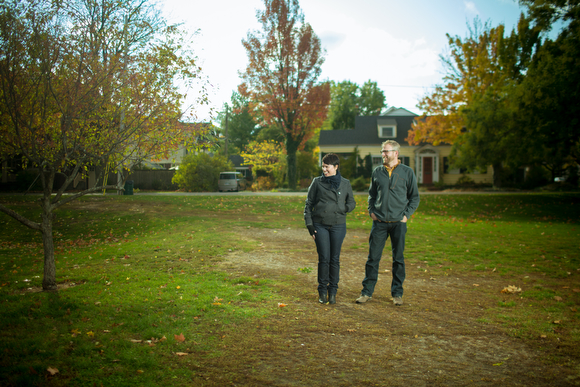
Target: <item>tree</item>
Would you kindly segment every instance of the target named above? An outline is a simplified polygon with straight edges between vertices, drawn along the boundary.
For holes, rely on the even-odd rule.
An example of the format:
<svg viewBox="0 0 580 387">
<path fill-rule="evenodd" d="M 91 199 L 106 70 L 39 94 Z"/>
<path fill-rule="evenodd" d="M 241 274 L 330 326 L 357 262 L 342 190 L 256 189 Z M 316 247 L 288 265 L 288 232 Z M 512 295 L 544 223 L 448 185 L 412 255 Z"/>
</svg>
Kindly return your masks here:
<svg viewBox="0 0 580 387">
<path fill-rule="evenodd" d="M 331 93 L 330 106 L 328 116 L 331 130 L 344 129 L 354 129 L 355 117 L 359 115 L 358 96 L 359 87 L 355 83 L 348 81 L 344 81 L 339 83 L 331 82 Z"/>
<path fill-rule="evenodd" d="M 242 76 L 243 82 L 239 88 L 241 94 L 249 97 L 255 104 L 265 122 L 264 126 L 275 124 L 284 133 L 288 172 L 288 180 L 290 189 L 296 189 L 296 153 L 314 133 L 315 128 L 320 127 L 325 118 L 330 97 L 329 83 L 318 83 L 323 57 L 320 40 L 309 24 L 304 22 L 304 17 L 299 6 L 298 0 L 264 0 L 265 10 L 258 12 L 258 19 L 262 26 L 262 30 L 248 33 L 247 39 L 242 42 L 247 52 L 249 63 Z"/>
<path fill-rule="evenodd" d="M 368 80 L 360 87 L 359 98 L 358 96 L 359 115 L 364 116 L 375 116 L 380 115 L 382 109 L 386 107 L 385 101 L 385 97 L 383 91 L 378 88 L 377 83 L 370 80 Z"/>
<path fill-rule="evenodd" d="M 52 221 L 54 212 L 64 205 L 84 195 L 106 188 L 122 189 L 128 168 L 146 158 L 165 157 L 180 145 L 194 143 L 197 134 L 189 131 L 189 126 L 180 124 L 183 96 L 176 84 L 192 86 L 200 71 L 191 53 L 183 43 L 182 33 L 175 26 L 167 26 L 156 9 L 145 1 L 127 0 L 65 0 L 54 2 L 39 0 L 10 0 L 0 3 L 0 157 L 4 158 L 21 157 L 25 167 L 36 168 L 42 187 L 40 202 L 41 222 L 26 218 L 2 203 L 0 210 L 26 226 L 41 232 L 44 251 L 44 268 L 43 289 L 49 291 L 57 290 Z M 78 174 L 85 174 L 91 168 L 102 171 L 97 177 L 95 186 L 73 195 L 62 195 Z M 124 172 L 116 185 L 103 185 L 103 174 L 106 169 Z M 59 189 L 53 189 L 56 173 L 65 175 L 66 179 Z M 202 85 L 199 102 L 207 101 Z"/>
<path fill-rule="evenodd" d="M 231 98 L 231 106 L 226 104 L 225 110 L 227 111 L 227 129 L 226 140 L 228 142 L 228 154 L 239 154 L 250 142 L 255 140 L 258 133 L 259 129 L 250 109 L 250 102 L 243 96 L 237 92 L 233 92 Z M 222 111 L 220 118 L 222 131 L 225 135 L 226 125 L 226 113 Z M 233 149 L 229 148 L 232 145 Z"/>
<path fill-rule="evenodd" d="M 450 50 L 450 57 L 441 57 L 446 68 L 445 84 L 437 86 L 434 92 L 425 96 L 417 106 L 426 113 L 417 120 L 407 139 L 412 144 L 427 142 L 436 145 L 443 143 L 453 144 L 452 156 L 455 156 L 455 165 L 472 169 L 487 167 L 490 163 L 494 168 L 494 185 L 501 185 L 502 168 L 505 162 L 517 163 L 521 161 L 515 157 L 518 153 L 513 141 L 515 124 L 514 109 L 511 97 L 514 89 L 522 80 L 532 55 L 534 46 L 538 42 L 539 30 L 530 27 L 528 20 L 522 15 L 518 24 L 518 32 L 513 31 L 505 38 L 503 25 L 493 28 L 486 24 L 483 30 L 477 19 L 466 40 L 448 35 Z"/>
<path fill-rule="evenodd" d="M 253 171 L 257 173 L 262 172 L 273 176 L 278 186 L 281 186 L 284 179 L 284 174 L 286 167 L 283 145 L 274 141 L 264 141 L 262 142 L 252 142 L 246 147 L 246 151 L 241 154 L 244 159 L 244 165 L 251 166 Z"/>
<path fill-rule="evenodd" d="M 327 120 L 331 129 L 353 129 L 356 116 L 364 116 L 379 115 L 381 111 L 385 106 L 385 97 L 383 92 L 378 87 L 376 83 L 369 80 L 361 87 L 350 81 L 344 81 L 339 83 L 331 82 L 331 99 L 329 112 Z"/>
<path fill-rule="evenodd" d="M 181 189 L 192 192 L 213 192 L 218 190 L 218 181 L 220 172 L 234 170 L 234 165 L 223 156 L 216 155 L 211 156 L 203 152 L 199 153 L 191 153 L 184 158 L 178 169 L 173 177 L 172 182 L 177 185 Z"/>
<path fill-rule="evenodd" d="M 529 156 L 534 162 L 547 168 L 552 173 L 552 181 L 567 168 L 575 169 L 580 162 L 580 127 L 579 123 L 580 111 L 580 74 L 578 70 L 580 63 L 580 3 L 576 1 L 545 1 L 522 1 L 529 6 L 532 20 L 544 31 L 549 31 L 555 21 L 561 20 L 566 23 L 555 40 L 547 39 L 535 54 L 523 82 L 517 89 L 515 98 L 518 102 L 518 111 L 522 127 L 529 128 L 529 132 L 521 134 L 534 141 L 534 145 L 529 147 L 534 150 Z"/>
</svg>

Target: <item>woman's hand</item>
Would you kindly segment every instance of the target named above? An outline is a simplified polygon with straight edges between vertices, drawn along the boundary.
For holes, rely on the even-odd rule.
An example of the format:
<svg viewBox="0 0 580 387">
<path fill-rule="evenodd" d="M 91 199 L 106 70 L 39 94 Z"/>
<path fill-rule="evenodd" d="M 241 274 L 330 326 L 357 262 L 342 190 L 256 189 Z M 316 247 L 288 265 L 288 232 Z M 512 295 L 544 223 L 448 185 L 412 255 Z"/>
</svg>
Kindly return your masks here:
<svg viewBox="0 0 580 387">
<path fill-rule="evenodd" d="M 307 228 L 309 232 L 313 239 L 314 241 L 315 239 L 315 237 L 316 231 L 313 225 L 307 225 Z"/>
</svg>

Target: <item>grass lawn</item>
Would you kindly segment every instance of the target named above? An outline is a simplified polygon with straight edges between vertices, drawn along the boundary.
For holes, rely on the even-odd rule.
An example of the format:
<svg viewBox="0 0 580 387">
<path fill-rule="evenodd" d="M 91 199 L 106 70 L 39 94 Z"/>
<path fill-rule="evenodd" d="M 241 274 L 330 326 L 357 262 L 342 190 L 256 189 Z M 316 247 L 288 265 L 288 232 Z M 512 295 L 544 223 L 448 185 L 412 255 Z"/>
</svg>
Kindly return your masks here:
<svg viewBox="0 0 580 387">
<path fill-rule="evenodd" d="M 307 235 L 302 218 L 304 196 L 107 196 L 87 196 L 58 211 L 54 220 L 58 293 L 40 293 L 43 269 L 42 237 L 5 215 L 0 215 L 0 385 L 13 386 L 39 385 L 60 386 L 95 385 L 113 386 L 206 385 L 244 384 L 238 373 L 245 371 L 266 382 L 272 378 L 253 357 L 255 353 L 286 350 L 286 356 L 299 356 L 281 342 L 285 334 L 275 329 L 312 313 L 307 305 L 301 309 L 283 308 L 290 298 L 299 301 L 315 291 L 299 289 L 297 283 L 316 274 L 316 267 L 296 264 L 293 274 L 274 278 L 265 271 L 251 272 L 223 267 L 226 257 L 236 254 L 260 254 L 263 240 L 243 237 L 243 230 L 278 232 L 297 229 Z M 558 364 L 573 381 L 580 381 L 579 357 L 580 333 L 580 194 L 543 193 L 539 194 L 423 194 L 419 209 L 411 221 L 407 243 L 408 271 L 414 270 L 421 280 L 442 282 L 449 278 L 463 278 L 471 281 L 470 289 L 462 289 L 464 298 L 486 300 L 477 321 L 546 354 L 542 360 L 549 366 Z M 348 231 L 367 235 L 372 223 L 366 211 L 366 196 L 359 195 L 355 211 L 348 218 Z M 30 217 L 36 212 L 35 196 L 3 196 L 1 202 Z M 342 252 L 366 257 L 367 241 L 361 238 L 344 246 Z M 276 252 L 288 256 L 314 249 L 298 245 Z M 499 281 L 511 289 L 485 287 L 489 281 Z M 312 330 L 315 325 L 292 328 L 292 335 L 300 336 L 301 329 Z M 220 369 L 220 359 L 226 359 L 228 368 Z M 287 385 L 277 375 L 275 385 Z"/>
</svg>

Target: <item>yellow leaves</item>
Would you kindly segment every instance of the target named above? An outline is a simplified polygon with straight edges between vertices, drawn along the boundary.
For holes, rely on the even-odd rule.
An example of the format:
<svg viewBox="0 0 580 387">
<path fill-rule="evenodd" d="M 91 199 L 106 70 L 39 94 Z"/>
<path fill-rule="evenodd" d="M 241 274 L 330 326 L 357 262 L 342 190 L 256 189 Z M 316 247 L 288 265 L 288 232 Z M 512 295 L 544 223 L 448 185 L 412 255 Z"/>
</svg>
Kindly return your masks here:
<svg viewBox="0 0 580 387">
<path fill-rule="evenodd" d="M 94 337 L 94 332 L 90 331 L 85 334 L 90 337 Z"/>
<path fill-rule="evenodd" d="M 511 285 L 509 285 L 509 286 L 503 289 L 502 289 L 501 293 L 508 294 L 514 294 L 519 293 L 523 290 L 521 288 Z"/>
<path fill-rule="evenodd" d="M 49 367 L 48 366 L 47 371 L 51 376 L 57 375 L 55 374 L 59 373 L 59 370 L 53 367 Z"/>
<path fill-rule="evenodd" d="M 283 308 L 281 307 L 285 307 L 288 305 L 283 303 L 278 303 L 278 307 Z"/>
</svg>

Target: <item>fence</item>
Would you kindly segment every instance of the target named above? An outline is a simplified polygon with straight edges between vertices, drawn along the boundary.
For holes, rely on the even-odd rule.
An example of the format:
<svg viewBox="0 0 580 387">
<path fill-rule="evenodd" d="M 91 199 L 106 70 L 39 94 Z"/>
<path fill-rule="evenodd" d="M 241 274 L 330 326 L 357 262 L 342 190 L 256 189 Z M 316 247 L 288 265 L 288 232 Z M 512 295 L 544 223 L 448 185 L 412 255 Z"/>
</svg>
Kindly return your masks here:
<svg viewBox="0 0 580 387">
<path fill-rule="evenodd" d="M 135 189 L 146 190 L 175 190 L 178 188 L 172 181 L 175 171 L 169 170 L 145 170 L 141 171 L 132 171 L 129 175 L 128 180 L 132 180 Z"/>
</svg>

